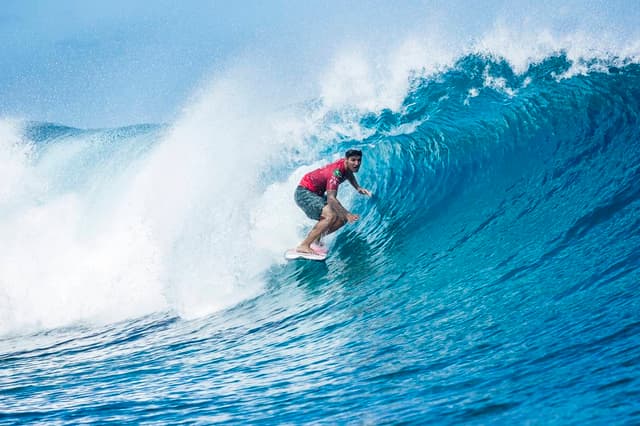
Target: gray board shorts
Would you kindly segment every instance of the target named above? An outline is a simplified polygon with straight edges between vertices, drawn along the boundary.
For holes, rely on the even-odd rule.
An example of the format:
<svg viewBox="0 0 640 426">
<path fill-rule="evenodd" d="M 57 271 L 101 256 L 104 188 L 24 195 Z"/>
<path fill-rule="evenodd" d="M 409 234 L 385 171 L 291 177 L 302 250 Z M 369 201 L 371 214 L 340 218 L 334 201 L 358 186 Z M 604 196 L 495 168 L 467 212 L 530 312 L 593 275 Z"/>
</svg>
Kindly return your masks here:
<svg viewBox="0 0 640 426">
<path fill-rule="evenodd" d="M 304 212 L 308 217 L 314 220 L 320 220 L 321 216 L 322 210 L 327 203 L 326 197 L 321 196 L 301 186 L 297 186 L 294 197 L 296 203 Z"/>
</svg>

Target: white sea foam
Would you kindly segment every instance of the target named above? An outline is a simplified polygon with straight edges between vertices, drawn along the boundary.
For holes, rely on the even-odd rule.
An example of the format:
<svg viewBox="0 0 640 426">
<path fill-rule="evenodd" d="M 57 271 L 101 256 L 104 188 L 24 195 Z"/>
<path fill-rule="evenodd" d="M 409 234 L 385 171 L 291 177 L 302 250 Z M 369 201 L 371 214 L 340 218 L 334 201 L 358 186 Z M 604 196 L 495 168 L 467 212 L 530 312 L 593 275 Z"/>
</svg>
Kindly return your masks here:
<svg viewBox="0 0 640 426">
<path fill-rule="evenodd" d="M 99 143 L 106 134 L 84 133 L 48 144 L 39 151 L 37 161 L 32 161 L 30 143 L 24 142 L 19 126 L 4 122 L 1 157 L 9 184 L 2 188 L 5 205 L 0 226 L 0 333 L 56 327 L 80 321 L 110 322 L 170 309 L 187 318 L 206 315 L 258 294 L 264 288 L 263 273 L 272 265 L 283 262 L 282 252 L 297 243 L 309 222 L 291 200 L 293 191 L 302 172 L 290 162 L 314 164 L 314 149 L 300 150 L 309 134 L 319 135 L 324 120 L 306 115 L 300 119 L 295 109 L 282 110 L 263 97 L 248 72 L 235 68 L 204 87 L 180 117 L 143 155 L 133 148 L 144 142 L 137 139 L 115 143 Z M 278 179 L 264 181 L 266 170 L 286 170 Z M 24 194 L 18 203 L 16 194 Z"/>
<path fill-rule="evenodd" d="M 13 198 L 19 195 L 19 191 L 21 187 L 29 177 L 28 171 L 32 150 L 32 146 L 29 142 L 24 140 L 21 135 L 21 130 L 22 126 L 20 121 L 16 119 L 2 119 L 0 122 L 0 206 L 7 203 Z"/>
<path fill-rule="evenodd" d="M 115 176 L 106 176 L 107 181 L 113 179 L 112 183 L 106 186 L 97 178 L 91 186 L 70 188 L 69 178 L 81 179 L 92 177 L 75 174 L 67 168 L 80 151 L 72 139 L 69 144 L 52 145 L 36 162 L 32 154 L 34 147 L 22 138 L 20 126 L 13 125 L 7 139 L 7 123 L 3 122 L 2 170 L 13 170 L 9 184 L 3 192 L 0 233 L 0 333 L 27 329 L 48 328 L 88 319 L 112 321 L 163 308 L 163 302 L 156 282 L 157 272 L 154 268 L 155 252 L 145 228 L 133 222 L 119 223 L 104 219 L 110 217 L 92 207 L 94 198 L 104 199 L 109 192 L 122 190 L 117 186 L 123 182 Z M 100 170 L 100 161 L 91 167 L 92 171 Z"/>
<path fill-rule="evenodd" d="M 387 40 L 383 45 L 369 45 L 363 40 L 339 45 L 320 76 L 319 96 L 323 103 L 322 114 L 329 110 L 340 111 L 348 124 L 341 127 L 334 125 L 335 130 L 355 139 L 364 139 L 370 134 L 358 126 L 356 117 L 368 112 L 378 112 L 384 109 L 400 111 L 412 80 L 417 77 L 431 78 L 450 67 L 461 57 L 468 54 L 480 54 L 506 60 L 516 73 L 524 73 L 531 65 L 563 52 L 572 63 L 572 67 L 558 78 L 566 78 L 576 74 L 600 69 L 602 63 L 609 65 L 622 65 L 630 61 L 637 61 L 640 56 L 640 38 L 632 33 L 621 37 L 612 29 L 600 27 L 593 29 L 578 27 L 568 31 L 555 29 L 536 20 L 522 17 L 512 21 L 500 17 L 485 32 L 477 34 L 467 33 L 462 28 L 458 34 L 452 33 L 450 29 L 443 31 L 443 25 L 428 25 L 428 32 L 422 33 L 414 31 L 399 38 Z M 515 95 L 517 88 L 508 87 L 506 81 L 487 72 L 484 77 L 485 85 L 504 92 L 511 96 Z"/>
</svg>

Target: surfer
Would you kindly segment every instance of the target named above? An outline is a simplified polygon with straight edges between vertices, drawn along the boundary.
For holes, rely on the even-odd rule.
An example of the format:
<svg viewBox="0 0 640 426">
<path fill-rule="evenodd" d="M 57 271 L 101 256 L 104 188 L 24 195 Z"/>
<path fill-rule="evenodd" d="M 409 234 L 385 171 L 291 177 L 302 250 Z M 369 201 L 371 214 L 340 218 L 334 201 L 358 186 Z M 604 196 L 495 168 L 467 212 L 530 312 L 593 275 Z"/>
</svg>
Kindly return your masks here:
<svg viewBox="0 0 640 426">
<path fill-rule="evenodd" d="M 319 242 L 322 237 L 338 230 L 348 222 L 351 223 L 359 219 L 359 215 L 354 214 L 345 209 L 337 198 L 338 187 L 344 180 L 348 180 L 358 193 L 371 196 L 370 191 L 359 186 L 354 174 L 358 172 L 362 161 L 362 151 L 349 148 L 344 157 L 332 163 L 306 174 L 301 180 L 295 191 L 295 202 L 309 218 L 319 221 L 295 250 L 302 253 L 318 254 L 310 245 L 315 242 Z"/>
</svg>

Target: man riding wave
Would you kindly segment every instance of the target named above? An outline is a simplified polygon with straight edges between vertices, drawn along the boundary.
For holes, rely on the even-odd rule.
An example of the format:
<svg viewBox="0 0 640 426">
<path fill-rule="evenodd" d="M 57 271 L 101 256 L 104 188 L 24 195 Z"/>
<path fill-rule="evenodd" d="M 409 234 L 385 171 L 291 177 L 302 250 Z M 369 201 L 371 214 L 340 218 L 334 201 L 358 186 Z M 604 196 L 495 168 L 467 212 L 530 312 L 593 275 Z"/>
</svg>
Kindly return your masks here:
<svg viewBox="0 0 640 426">
<path fill-rule="evenodd" d="M 359 219 L 359 215 L 354 214 L 345 209 L 337 198 L 338 186 L 347 179 L 359 194 L 371 196 L 370 191 L 359 186 L 354 174 L 358 172 L 362 161 L 362 150 L 351 149 L 346 152 L 345 157 L 325 166 L 304 175 L 296 189 L 294 197 L 296 203 L 304 212 L 310 218 L 318 221 L 306 237 L 295 250 L 302 253 L 319 254 L 310 246 L 315 242 L 319 242 L 322 237 L 338 230 L 348 222 L 351 223 Z"/>
</svg>

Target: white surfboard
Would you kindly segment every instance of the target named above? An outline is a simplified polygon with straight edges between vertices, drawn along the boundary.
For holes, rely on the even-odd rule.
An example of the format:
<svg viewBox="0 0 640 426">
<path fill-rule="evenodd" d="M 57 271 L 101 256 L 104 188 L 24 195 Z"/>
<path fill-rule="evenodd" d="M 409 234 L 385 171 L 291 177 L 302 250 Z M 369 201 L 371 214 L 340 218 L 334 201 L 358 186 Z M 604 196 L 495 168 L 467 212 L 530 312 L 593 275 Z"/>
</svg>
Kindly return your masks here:
<svg viewBox="0 0 640 426">
<path fill-rule="evenodd" d="M 328 255 L 326 253 L 320 254 L 315 254 L 305 253 L 299 252 L 294 249 L 286 250 L 284 257 L 288 260 L 302 259 L 320 261 L 324 261 Z"/>
</svg>

